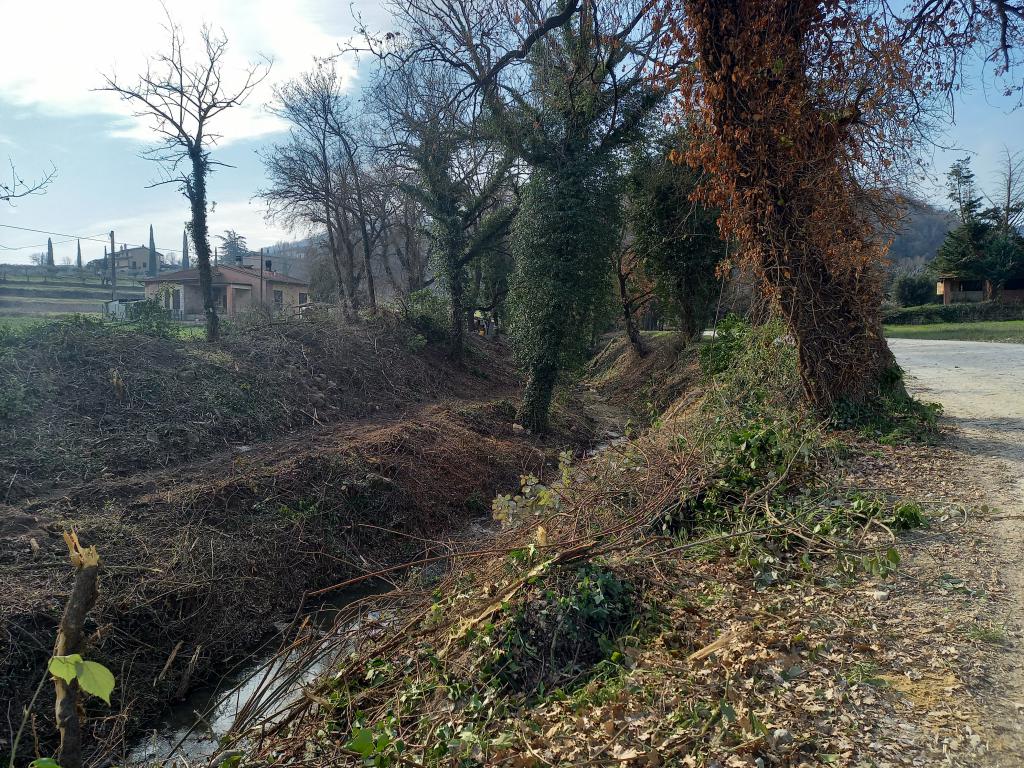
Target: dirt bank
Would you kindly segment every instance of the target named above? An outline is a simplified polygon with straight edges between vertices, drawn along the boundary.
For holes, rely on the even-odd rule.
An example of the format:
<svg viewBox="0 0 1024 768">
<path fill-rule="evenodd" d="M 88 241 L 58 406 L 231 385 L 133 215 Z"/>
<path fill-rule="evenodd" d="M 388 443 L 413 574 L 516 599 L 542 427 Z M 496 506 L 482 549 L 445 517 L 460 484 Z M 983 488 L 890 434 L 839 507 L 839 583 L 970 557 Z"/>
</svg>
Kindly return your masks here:
<svg viewBox="0 0 1024 768">
<path fill-rule="evenodd" d="M 59 532 L 74 525 L 84 543 L 98 545 L 104 564 L 101 599 L 91 616 L 89 657 L 110 666 L 119 680 L 112 708 L 91 699 L 88 704 L 94 758 L 111 753 L 143 720 L 227 668 L 296 611 L 305 592 L 346 578 L 460 547 L 456 537 L 472 520 L 488 519 L 492 497 L 517 487 L 521 474 L 543 474 L 561 448 L 590 446 L 599 436 L 599 426 L 582 413 L 577 398 L 567 395 L 555 416 L 555 433 L 542 440 L 513 429 L 515 389 L 501 349 L 476 342 L 466 367 L 452 367 L 434 350 L 409 351 L 398 334 L 383 338 L 370 328 L 362 338 L 383 357 L 362 361 L 365 345 L 344 360 L 306 363 L 338 374 L 329 388 L 343 393 L 316 413 L 336 423 L 321 422 L 252 444 L 232 445 L 192 461 L 177 460 L 158 442 L 142 463 L 107 471 L 74 472 L 48 479 L 49 491 L 0 508 L 0 688 L 4 693 L 0 715 L 15 723 L 45 668 L 72 573 Z M 167 429 L 198 435 L 198 427 L 174 423 L 182 411 L 198 405 L 156 402 L 157 415 L 144 412 L 155 403 L 138 394 L 119 404 L 122 422 L 106 424 L 120 438 L 131 439 L 129 425 L 167 418 Z M 51 703 L 38 703 L 35 729 L 44 755 L 52 745 Z M 224 350 L 156 341 L 159 355 L 221 356 Z M 125 391 L 155 381 L 167 368 L 133 372 Z M 214 365 L 226 373 L 225 384 L 252 371 L 240 365 L 238 371 L 218 358 Z M 278 388 L 258 397 L 295 401 L 307 394 Z M 92 424 L 81 429 L 62 428 L 76 440 L 96 440 Z M 59 423 L 69 406 L 49 402 L 49 418 Z M 20 493 L 43 486 L 35 469 Z M 98 381 L 103 363 L 82 365 Z M 342 421 L 343 414 L 363 411 L 374 415 Z M 141 359 L 157 359 L 158 353 L 144 348 Z M 228 412 L 216 412 L 220 425 L 229 423 Z M 10 744 L 6 732 L 0 738 L 0 752 Z M 276 344 L 287 345 L 291 327 Z M 211 403 L 205 390 L 194 399 Z M 274 372 L 287 383 L 290 373 Z"/>
<path fill-rule="evenodd" d="M 493 346 L 476 341 L 465 366 L 451 365 L 441 347 L 427 344 L 414 332 L 386 313 L 371 322 L 349 324 L 326 317 L 276 321 L 258 317 L 232 325 L 219 343 L 148 336 L 80 317 L 0 334 L 0 501 L 13 501 L 84 481 L 188 463 L 236 445 L 249 445 L 296 430 L 394 410 L 448 396 L 473 396 L 482 389 L 493 392 L 514 387 L 512 372 Z"/>
<path fill-rule="evenodd" d="M 512 402 L 500 399 L 469 404 L 456 402 L 422 406 L 399 417 L 361 422 L 302 434 L 242 453 L 222 454 L 205 463 L 118 480 L 89 482 L 56 497 L 5 510 L 0 552 L 0 626 L 0 687 L 6 692 L 5 714 L 13 720 L 32 691 L 51 652 L 57 619 L 69 586 L 70 570 L 59 531 L 74 524 L 83 540 L 98 545 L 104 562 L 101 599 L 92 616 L 90 656 L 113 669 L 119 681 L 111 718 L 95 721 L 94 743 L 113 746 L 141 720 L 215 674 L 272 629 L 275 621 L 289 620 L 305 591 L 387 566 L 445 552 L 458 545 L 450 537 L 475 519 L 488 517 L 490 501 L 497 492 L 516 488 L 520 474 L 542 473 L 551 454 L 541 442 L 512 433 Z M 39 708 L 38 731 L 47 738 L 46 704 Z M 93 700 L 89 713 L 103 716 L 112 711 Z M 34 555 L 32 539 L 41 547 Z"/>
</svg>

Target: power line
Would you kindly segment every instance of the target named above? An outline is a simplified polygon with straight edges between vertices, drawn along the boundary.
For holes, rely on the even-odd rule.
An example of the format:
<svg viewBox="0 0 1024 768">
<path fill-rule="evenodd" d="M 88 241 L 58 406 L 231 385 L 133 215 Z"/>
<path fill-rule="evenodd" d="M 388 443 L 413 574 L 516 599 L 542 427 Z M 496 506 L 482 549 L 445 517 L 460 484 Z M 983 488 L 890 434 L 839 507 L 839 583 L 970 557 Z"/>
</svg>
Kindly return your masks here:
<svg viewBox="0 0 1024 768">
<path fill-rule="evenodd" d="M 80 235 L 37 229 L 6 224 L 0 224 L 3 228 L 61 237 L 69 238 L 58 245 L 75 240 L 82 240 L 106 244 L 110 242 L 103 232 L 96 235 Z M 0 248 L 12 251 L 43 247 L 48 244 L 17 246 L 7 246 L 0 243 Z M 133 248 L 148 248 L 148 244 L 122 242 L 118 244 Z M 158 250 L 164 250 L 168 252 L 177 252 L 178 248 L 168 249 L 160 249 L 158 246 Z"/>
</svg>

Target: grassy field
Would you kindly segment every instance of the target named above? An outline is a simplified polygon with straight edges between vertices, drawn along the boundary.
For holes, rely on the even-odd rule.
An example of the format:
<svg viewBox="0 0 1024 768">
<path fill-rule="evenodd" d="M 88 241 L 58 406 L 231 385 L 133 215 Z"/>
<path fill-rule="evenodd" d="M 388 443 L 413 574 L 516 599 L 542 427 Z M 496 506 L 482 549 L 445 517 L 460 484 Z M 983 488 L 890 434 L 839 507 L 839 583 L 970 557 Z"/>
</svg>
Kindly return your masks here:
<svg viewBox="0 0 1024 768">
<path fill-rule="evenodd" d="M 943 323 L 916 325 L 885 325 L 885 333 L 890 338 L 926 339 L 970 341 L 1024 343 L 1024 320 L 1011 320 L 1009 321 L 988 321 L 965 323 Z"/>
<path fill-rule="evenodd" d="M 99 313 L 70 313 L 66 314 L 54 313 L 43 315 L 25 315 L 21 314 L 11 315 L 0 314 L 0 328 L 23 329 L 39 323 L 70 317 L 77 314 L 97 319 L 103 316 Z M 188 323 L 175 324 L 175 329 L 177 333 L 177 338 L 184 340 L 196 339 L 201 340 L 205 338 L 205 325 Z M 137 325 L 131 322 L 119 324 L 122 330 L 129 333 L 137 330 Z"/>
</svg>

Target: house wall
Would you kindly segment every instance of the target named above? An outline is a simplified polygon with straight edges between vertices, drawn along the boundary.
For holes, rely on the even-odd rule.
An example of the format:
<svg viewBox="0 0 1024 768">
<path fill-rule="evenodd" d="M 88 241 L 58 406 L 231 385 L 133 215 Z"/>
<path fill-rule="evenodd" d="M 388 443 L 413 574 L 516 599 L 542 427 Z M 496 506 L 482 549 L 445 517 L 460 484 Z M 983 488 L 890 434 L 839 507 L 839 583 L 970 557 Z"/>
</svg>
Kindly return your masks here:
<svg viewBox="0 0 1024 768">
<path fill-rule="evenodd" d="M 260 299 L 260 277 L 258 271 L 244 272 L 223 270 L 220 280 L 227 280 L 229 285 L 213 285 L 218 312 L 230 316 L 257 305 Z M 174 283 L 163 281 L 146 283 L 144 296 L 151 298 L 160 295 L 161 289 L 169 287 L 180 290 L 182 295 L 182 314 L 187 319 L 201 317 L 203 313 L 203 301 L 198 282 Z M 281 293 L 281 310 L 288 311 L 300 304 L 300 294 L 304 294 L 308 300 L 309 287 L 303 284 L 287 283 L 265 278 L 263 291 L 265 305 L 272 310 L 277 309 L 274 298 L 275 290 Z"/>
<path fill-rule="evenodd" d="M 286 310 L 295 307 L 299 305 L 299 294 L 303 293 L 308 295 L 309 290 L 307 286 L 302 286 L 289 283 L 279 283 L 272 281 L 266 281 L 264 303 L 272 309 L 276 309 L 274 294 L 275 291 L 280 291 L 282 295 L 282 299 L 281 308 Z"/>
<path fill-rule="evenodd" d="M 941 281 L 941 290 L 937 290 L 943 297 L 943 304 L 961 303 L 966 302 L 979 302 L 985 300 L 985 294 L 984 290 L 962 290 L 963 281 L 958 279 L 948 278 Z"/>
</svg>

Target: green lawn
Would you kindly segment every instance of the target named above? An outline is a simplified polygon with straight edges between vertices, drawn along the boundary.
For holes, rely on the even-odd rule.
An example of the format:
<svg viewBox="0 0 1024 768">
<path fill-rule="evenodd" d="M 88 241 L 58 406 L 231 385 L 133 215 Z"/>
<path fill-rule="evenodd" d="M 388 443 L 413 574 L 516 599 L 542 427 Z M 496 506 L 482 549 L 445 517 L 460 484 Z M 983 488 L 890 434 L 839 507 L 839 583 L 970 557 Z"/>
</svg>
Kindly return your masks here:
<svg viewBox="0 0 1024 768">
<path fill-rule="evenodd" d="M 21 328 L 47 320 L 47 317 L 27 315 L 16 315 L 14 316 L 0 316 L 0 327 L 13 328 Z"/>
<path fill-rule="evenodd" d="M 990 321 L 955 323 L 944 323 L 913 325 L 885 325 L 885 333 L 890 338 L 929 339 L 972 341 L 1024 343 L 1024 320 L 1011 320 L 1009 321 Z"/>
<path fill-rule="evenodd" d="M 96 319 L 104 317 L 99 313 L 47 313 L 45 314 L 22 314 L 6 315 L 0 314 L 0 328 L 21 329 L 35 324 L 62 319 L 77 315 L 81 315 Z M 205 339 L 205 326 L 201 324 L 189 324 L 181 323 L 175 325 L 177 336 L 182 339 Z M 126 332 L 137 332 L 137 326 L 132 323 L 124 323 L 119 326 Z"/>
</svg>

